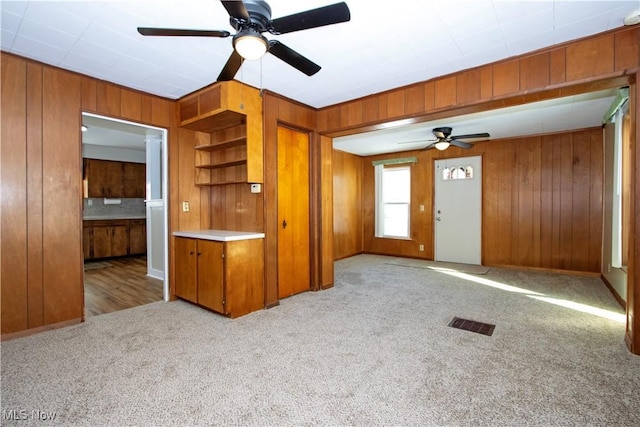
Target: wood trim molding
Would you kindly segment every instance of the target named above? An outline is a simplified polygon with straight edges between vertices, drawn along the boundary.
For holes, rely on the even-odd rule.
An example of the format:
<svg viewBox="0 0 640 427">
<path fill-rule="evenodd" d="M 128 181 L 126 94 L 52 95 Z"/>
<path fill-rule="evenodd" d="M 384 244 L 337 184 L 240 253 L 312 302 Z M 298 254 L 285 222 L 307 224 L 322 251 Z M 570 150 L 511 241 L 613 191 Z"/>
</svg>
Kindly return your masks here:
<svg viewBox="0 0 640 427">
<path fill-rule="evenodd" d="M 80 318 L 77 318 L 69 320 L 60 322 L 46 325 L 34 328 L 24 330 L 12 333 L 2 334 L 0 337 L 0 341 L 5 341 L 13 339 L 20 338 L 43 332 L 49 331 L 66 327 L 82 323 L 84 319 Z"/>
</svg>

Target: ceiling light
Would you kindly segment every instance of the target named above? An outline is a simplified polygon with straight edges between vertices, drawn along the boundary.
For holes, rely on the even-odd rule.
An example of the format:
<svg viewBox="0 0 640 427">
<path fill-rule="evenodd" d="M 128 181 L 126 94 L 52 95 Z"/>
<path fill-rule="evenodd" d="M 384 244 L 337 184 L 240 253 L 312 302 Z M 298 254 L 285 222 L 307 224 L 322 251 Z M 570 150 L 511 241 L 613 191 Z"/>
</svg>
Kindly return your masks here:
<svg viewBox="0 0 640 427">
<path fill-rule="evenodd" d="M 441 151 L 446 150 L 450 145 L 451 144 L 447 141 L 440 141 L 436 143 L 435 144 L 435 148 Z"/>
<path fill-rule="evenodd" d="M 86 132 L 88 129 L 88 127 L 84 125 L 81 126 L 81 131 L 84 132 Z"/>
<path fill-rule="evenodd" d="M 640 9 L 634 11 L 627 15 L 624 19 L 624 25 L 631 26 L 629 25 L 634 25 L 640 23 Z"/>
<path fill-rule="evenodd" d="M 268 46 L 267 40 L 256 30 L 252 28 L 245 28 L 234 36 L 233 41 L 233 45 L 235 49 L 244 59 L 251 60 L 259 59 L 266 53 Z"/>
</svg>

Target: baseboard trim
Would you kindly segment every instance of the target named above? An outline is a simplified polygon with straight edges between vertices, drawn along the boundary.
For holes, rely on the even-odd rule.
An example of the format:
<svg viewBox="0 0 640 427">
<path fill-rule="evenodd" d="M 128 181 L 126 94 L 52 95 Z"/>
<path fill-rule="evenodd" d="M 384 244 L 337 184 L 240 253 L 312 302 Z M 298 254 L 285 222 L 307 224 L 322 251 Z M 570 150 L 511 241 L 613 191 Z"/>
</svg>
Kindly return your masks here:
<svg viewBox="0 0 640 427">
<path fill-rule="evenodd" d="M 600 277 L 612 294 L 621 307 L 625 309 L 626 311 L 626 303 L 617 292 L 611 284 L 604 275 L 605 274 L 601 274 Z"/>
<path fill-rule="evenodd" d="M 43 332 L 49 331 L 66 327 L 82 323 L 82 318 L 79 318 L 42 326 L 12 333 L 2 334 L 0 337 L 0 341 L 5 341 L 24 337 Z"/>
<path fill-rule="evenodd" d="M 280 305 L 279 301 L 278 301 L 265 305 L 265 309 L 270 309 L 276 307 Z"/>
</svg>

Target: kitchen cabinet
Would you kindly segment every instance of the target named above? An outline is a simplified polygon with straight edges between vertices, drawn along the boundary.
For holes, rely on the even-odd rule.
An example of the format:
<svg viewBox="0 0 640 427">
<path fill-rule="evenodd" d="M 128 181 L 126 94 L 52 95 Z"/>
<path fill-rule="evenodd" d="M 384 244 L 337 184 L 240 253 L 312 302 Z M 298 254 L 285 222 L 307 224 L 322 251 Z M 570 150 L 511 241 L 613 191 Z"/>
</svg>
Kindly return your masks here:
<svg viewBox="0 0 640 427">
<path fill-rule="evenodd" d="M 146 220 L 129 220 L 129 255 L 145 254 L 147 246 L 146 237 Z"/>
<path fill-rule="evenodd" d="M 91 246 L 90 241 L 91 243 L 92 229 L 91 224 L 85 221 L 83 224 L 83 256 L 84 260 L 91 259 Z"/>
<path fill-rule="evenodd" d="M 87 220 L 83 221 L 83 251 L 85 260 L 144 254 L 146 253 L 146 220 L 142 219 L 121 219 L 119 220 Z"/>
<path fill-rule="evenodd" d="M 101 258 L 123 256 L 128 255 L 128 240 L 127 221 L 94 221 L 92 225 L 92 258 Z"/>
<path fill-rule="evenodd" d="M 124 198 L 146 198 L 146 164 L 140 163 L 124 162 L 123 166 L 124 170 Z"/>
<path fill-rule="evenodd" d="M 264 304 L 263 276 L 264 272 L 264 253 L 263 238 L 229 241 L 221 241 L 184 237 L 175 237 L 175 296 L 232 318 L 238 317 L 263 308 Z"/>
<path fill-rule="evenodd" d="M 87 192 L 86 197 L 97 198 L 144 198 L 146 194 L 146 165 L 142 163 L 125 162 L 94 159 L 84 159 L 84 179 L 86 183 Z"/>
<path fill-rule="evenodd" d="M 84 159 L 84 178 L 87 182 L 88 197 L 100 198 L 101 197 L 109 198 L 116 197 L 123 197 L 124 193 L 124 175 L 123 162 L 92 159 Z"/>
</svg>

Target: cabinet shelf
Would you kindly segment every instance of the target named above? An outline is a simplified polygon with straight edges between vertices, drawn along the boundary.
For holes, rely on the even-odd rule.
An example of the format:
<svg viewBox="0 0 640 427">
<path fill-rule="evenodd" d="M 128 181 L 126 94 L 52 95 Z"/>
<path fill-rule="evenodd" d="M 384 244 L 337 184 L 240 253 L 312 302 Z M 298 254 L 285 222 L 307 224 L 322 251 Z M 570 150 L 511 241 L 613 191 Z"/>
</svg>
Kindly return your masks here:
<svg viewBox="0 0 640 427">
<path fill-rule="evenodd" d="M 246 136 L 240 137 L 221 142 L 217 143 L 196 146 L 195 149 L 202 151 L 216 151 L 241 146 L 246 144 Z"/>
<path fill-rule="evenodd" d="M 208 164 L 197 165 L 196 167 L 202 169 L 215 169 L 241 165 L 246 164 L 247 160 L 248 159 L 237 159 L 239 160 L 235 160 L 223 162 Z"/>
</svg>

